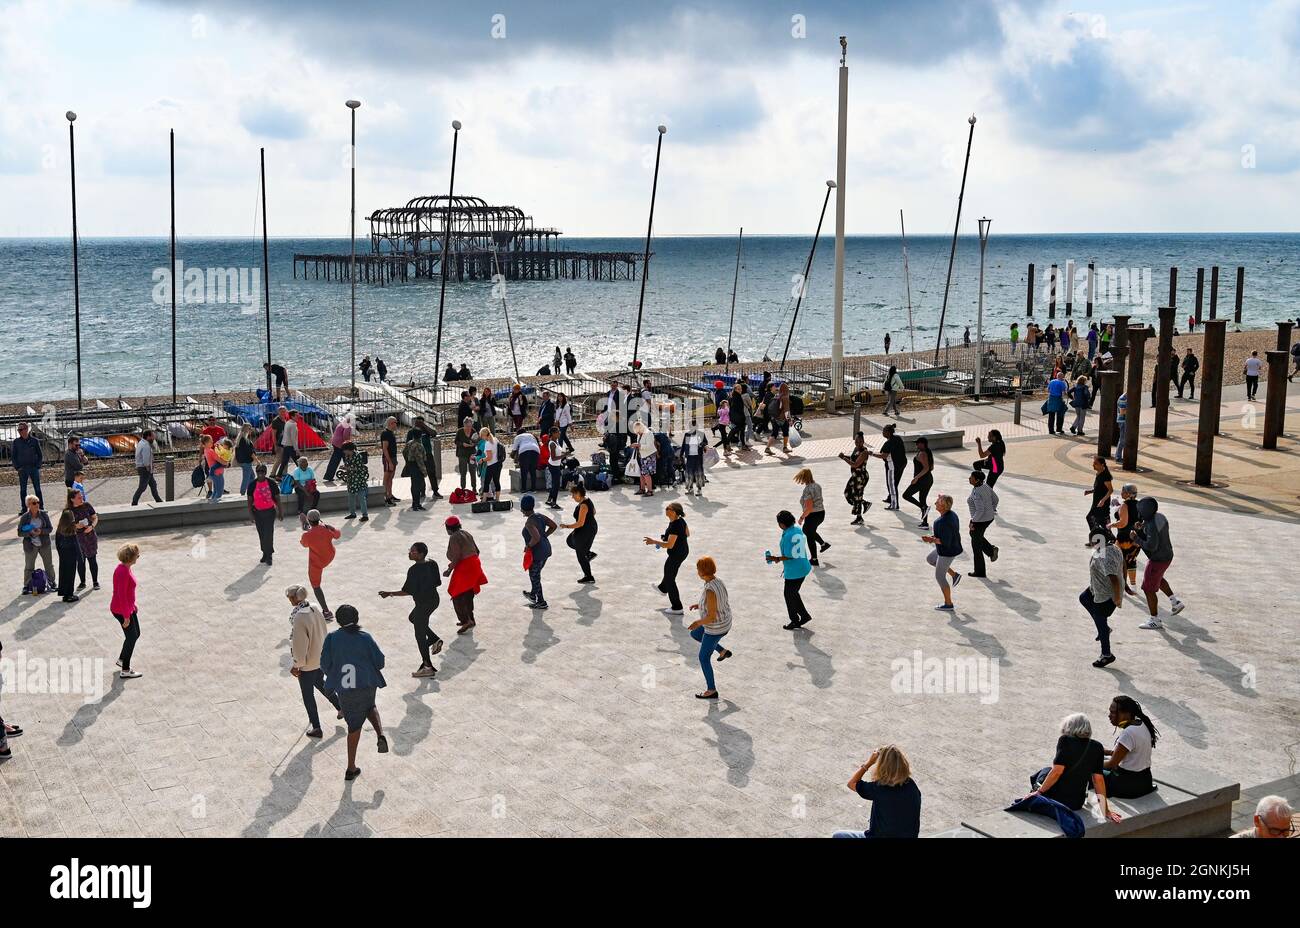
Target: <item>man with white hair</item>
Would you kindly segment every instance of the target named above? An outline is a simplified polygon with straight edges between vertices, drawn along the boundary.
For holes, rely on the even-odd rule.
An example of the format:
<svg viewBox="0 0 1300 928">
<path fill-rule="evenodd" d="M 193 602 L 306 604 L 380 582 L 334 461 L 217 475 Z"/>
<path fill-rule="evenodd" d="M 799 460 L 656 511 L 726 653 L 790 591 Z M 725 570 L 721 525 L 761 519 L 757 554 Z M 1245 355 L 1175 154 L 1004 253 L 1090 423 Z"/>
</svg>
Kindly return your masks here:
<svg viewBox="0 0 1300 928">
<path fill-rule="evenodd" d="M 1294 810 L 1283 796 L 1269 795 L 1260 799 L 1257 805 L 1253 821 L 1253 826 L 1234 835 L 1235 838 L 1289 838 L 1295 836 L 1296 828 L 1292 820 Z"/>
<path fill-rule="evenodd" d="M 323 736 L 313 689 L 318 690 L 338 711 L 339 705 L 336 697 L 324 687 L 320 658 L 327 629 L 323 614 L 307 602 L 307 589 L 301 585 L 291 585 L 284 592 L 292 607 L 290 615 L 292 666 L 290 672 L 298 681 L 310 726 L 306 733 L 306 737 L 319 738 Z"/>
</svg>

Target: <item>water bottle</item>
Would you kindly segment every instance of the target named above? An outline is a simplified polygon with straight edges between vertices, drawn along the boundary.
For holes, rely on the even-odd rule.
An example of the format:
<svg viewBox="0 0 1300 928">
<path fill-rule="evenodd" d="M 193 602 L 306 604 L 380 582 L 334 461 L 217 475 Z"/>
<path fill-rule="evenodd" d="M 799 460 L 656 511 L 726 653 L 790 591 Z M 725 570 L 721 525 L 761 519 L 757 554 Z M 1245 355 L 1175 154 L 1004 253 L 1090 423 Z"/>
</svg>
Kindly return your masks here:
<svg viewBox="0 0 1300 928">
<path fill-rule="evenodd" d="M 770 550 L 765 550 L 765 562 L 770 562 L 772 555 Z"/>
</svg>

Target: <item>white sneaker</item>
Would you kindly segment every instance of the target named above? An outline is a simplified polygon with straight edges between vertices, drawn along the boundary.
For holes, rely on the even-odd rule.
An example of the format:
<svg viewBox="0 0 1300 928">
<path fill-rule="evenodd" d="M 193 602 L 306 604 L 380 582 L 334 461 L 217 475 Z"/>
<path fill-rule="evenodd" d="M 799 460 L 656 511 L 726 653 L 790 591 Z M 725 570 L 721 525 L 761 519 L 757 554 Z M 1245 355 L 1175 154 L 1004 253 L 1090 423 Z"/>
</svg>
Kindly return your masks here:
<svg viewBox="0 0 1300 928">
<path fill-rule="evenodd" d="M 138 678 L 142 675 L 140 671 L 123 669 L 118 672 L 121 679 L 131 679 Z"/>
<path fill-rule="evenodd" d="M 1185 604 L 1180 600 L 1176 598 L 1171 598 L 1171 614 L 1176 615 L 1180 613 L 1185 608 Z"/>
<path fill-rule="evenodd" d="M 684 614 L 683 609 L 677 609 L 667 608 L 662 610 L 665 614 L 670 615 L 679 616 Z"/>
<path fill-rule="evenodd" d="M 1138 626 L 1140 629 L 1153 630 L 1163 629 L 1163 624 L 1157 617 L 1153 617 Z"/>
</svg>

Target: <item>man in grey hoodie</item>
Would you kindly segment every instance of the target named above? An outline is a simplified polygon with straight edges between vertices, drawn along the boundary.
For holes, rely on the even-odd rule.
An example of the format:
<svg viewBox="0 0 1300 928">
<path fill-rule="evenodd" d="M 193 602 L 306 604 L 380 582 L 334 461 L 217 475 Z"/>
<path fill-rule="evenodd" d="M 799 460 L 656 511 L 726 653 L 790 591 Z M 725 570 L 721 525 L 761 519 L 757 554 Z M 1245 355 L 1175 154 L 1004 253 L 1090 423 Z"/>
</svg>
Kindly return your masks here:
<svg viewBox="0 0 1300 928">
<path fill-rule="evenodd" d="M 1164 628 L 1158 616 L 1158 592 L 1164 592 L 1170 601 L 1170 612 L 1176 616 L 1186 606 L 1174 593 L 1165 575 L 1174 555 L 1168 519 L 1158 512 L 1158 502 L 1152 497 L 1145 497 L 1138 502 L 1138 520 L 1134 525 L 1132 535 L 1138 542 L 1147 559 L 1141 588 L 1146 596 L 1150 617 L 1140 628 L 1154 630 Z"/>
<path fill-rule="evenodd" d="M 136 444 L 135 453 L 135 467 L 139 479 L 139 483 L 132 500 L 131 506 L 137 506 L 140 499 L 146 489 L 150 491 L 155 502 L 162 502 L 153 474 L 154 456 L 154 450 L 153 446 L 154 434 L 153 430 L 146 430 Z"/>
<path fill-rule="evenodd" d="M 337 711 L 340 707 L 336 696 L 325 688 L 320 660 L 327 627 L 322 613 L 307 602 L 307 591 L 304 586 L 295 585 L 287 588 L 285 593 L 292 607 L 290 615 L 292 666 L 290 672 L 298 681 L 310 726 L 306 733 L 306 737 L 319 738 L 323 736 L 313 689 L 320 692 Z"/>
</svg>

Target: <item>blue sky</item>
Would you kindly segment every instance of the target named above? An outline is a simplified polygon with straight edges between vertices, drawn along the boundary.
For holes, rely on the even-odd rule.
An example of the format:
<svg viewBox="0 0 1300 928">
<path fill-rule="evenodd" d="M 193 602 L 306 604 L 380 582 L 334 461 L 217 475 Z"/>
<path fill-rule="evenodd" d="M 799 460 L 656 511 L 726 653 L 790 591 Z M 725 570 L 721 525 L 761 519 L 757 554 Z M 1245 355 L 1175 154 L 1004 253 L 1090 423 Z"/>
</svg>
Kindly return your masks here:
<svg viewBox="0 0 1300 928">
<path fill-rule="evenodd" d="M 179 231 L 184 235 L 253 233 L 259 147 L 266 147 L 273 235 L 344 235 L 348 223 L 347 97 L 364 101 L 358 117 L 358 206 L 360 214 L 446 189 L 452 118 L 462 119 L 457 191 L 515 205 L 571 235 L 642 234 L 658 123 L 668 124 L 655 223 L 659 234 L 811 233 L 827 178 L 834 176 L 837 36 L 848 34 L 851 73 L 847 213 L 850 232 L 893 234 L 902 207 L 915 234 L 951 229 L 969 114 L 978 114 L 965 216 L 988 214 L 1002 232 L 1119 231 L 1296 231 L 1300 226 L 1300 1 L 1055 3 L 1047 0 L 913 0 L 909 2 L 725 0 L 631 4 L 585 0 L 471 3 L 232 0 L 211 4 L 151 0 L 0 0 L 0 236 L 68 234 L 66 109 L 77 110 L 79 223 L 83 235 L 159 235 L 167 231 L 167 130 L 177 130 Z"/>
</svg>

